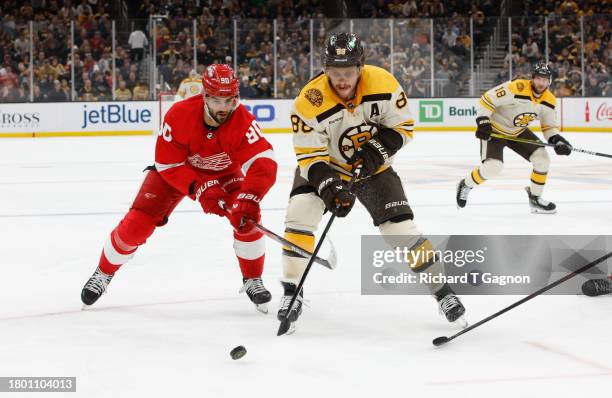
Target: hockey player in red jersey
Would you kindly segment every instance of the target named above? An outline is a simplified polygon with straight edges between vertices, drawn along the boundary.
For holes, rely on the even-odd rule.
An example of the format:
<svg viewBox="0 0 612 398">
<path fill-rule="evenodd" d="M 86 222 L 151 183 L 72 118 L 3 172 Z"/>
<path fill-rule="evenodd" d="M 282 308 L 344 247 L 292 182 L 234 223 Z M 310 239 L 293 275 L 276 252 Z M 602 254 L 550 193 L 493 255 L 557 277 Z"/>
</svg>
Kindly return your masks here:
<svg viewBox="0 0 612 398">
<path fill-rule="evenodd" d="M 239 84 L 233 69 L 227 65 L 215 64 L 207 67 L 202 80 L 203 94 L 176 103 L 168 110 L 158 134 L 155 151 L 155 165 L 150 167 L 131 208 L 107 239 L 96 270 L 82 290 L 81 298 L 85 305 L 93 305 L 105 291 L 116 271 L 134 256 L 135 251 L 150 237 L 156 228 L 165 225 L 173 210 L 185 196 L 199 202 L 205 213 L 226 217 L 234 228 L 234 248 L 243 278 L 243 290 L 260 311 L 267 312 L 266 304 L 271 300 L 271 294 L 264 286 L 261 279 L 264 264 L 265 244 L 263 235 L 251 222 L 260 220 L 260 201 L 275 182 L 277 168 L 272 147 L 263 136 L 254 116 L 239 102 Z"/>
</svg>

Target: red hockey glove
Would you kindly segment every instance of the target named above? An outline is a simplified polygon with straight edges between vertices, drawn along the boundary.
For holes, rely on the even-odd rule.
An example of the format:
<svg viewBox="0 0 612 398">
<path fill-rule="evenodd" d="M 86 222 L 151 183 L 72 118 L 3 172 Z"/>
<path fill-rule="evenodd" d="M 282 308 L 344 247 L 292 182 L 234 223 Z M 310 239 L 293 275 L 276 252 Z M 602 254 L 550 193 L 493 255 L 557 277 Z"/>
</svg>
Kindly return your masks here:
<svg viewBox="0 0 612 398">
<path fill-rule="evenodd" d="M 211 180 L 203 183 L 197 190 L 195 196 L 196 201 L 199 201 L 205 213 L 210 214 L 215 214 L 222 217 L 226 216 L 226 211 L 219 206 L 219 201 L 227 201 L 228 194 L 219 184 L 218 180 Z"/>
<path fill-rule="evenodd" d="M 247 221 L 259 222 L 261 217 L 260 214 L 260 208 L 259 203 L 261 198 L 255 194 L 244 192 L 239 192 L 236 196 L 230 207 L 230 209 L 228 217 L 235 230 L 241 233 L 247 233 L 254 227 Z"/>
</svg>

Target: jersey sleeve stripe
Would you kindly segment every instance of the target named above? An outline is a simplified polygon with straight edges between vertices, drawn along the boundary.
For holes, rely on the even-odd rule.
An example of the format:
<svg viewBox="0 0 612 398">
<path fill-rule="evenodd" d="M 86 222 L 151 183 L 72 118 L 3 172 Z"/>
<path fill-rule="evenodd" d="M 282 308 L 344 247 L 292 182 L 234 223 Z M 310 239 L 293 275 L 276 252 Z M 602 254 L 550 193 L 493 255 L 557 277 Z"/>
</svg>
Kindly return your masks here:
<svg viewBox="0 0 612 398">
<path fill-rule="evenodd" d="M 305 169 L 309 167 L 311 165 L 317 162 L 322 161 L 328 163 L 330 158 L 329 156 L 316 156 L 307 158 L 299 160 L 298 159 L 298 164 L 301 169 Z"/>
<path fill-rule="evenodd" d="M 158 172 L 162 172 L 172 168 L 181 167 L 179 166 L 185 165 L 185 161 L 183 161 L 183 162 L 171 164 L 164 164 L 156 162 L 155 163 L 155 167 Z"/>
<path fill-rule="evenodd" d="M 326 147 L 294 147 L 294 152 L 299 155 L 305 154 L 309 154 L 317 152 L 327 151 L 329 149 Z"/>
<path fill-rule="evenodd" d="M 489 105 L 484 101 L 482 97 L 481 96 L 480 103 L 480 104 L 492 112 L 495 111 L 495 108 Z"/>
<path fill-rule="evenodd" d="M 312 157 L 319 156 L 329 156 L 329 152 L 327 151 L 318 151 L 320 152 L 316 152 L 309 154 L 296 154 L 297 159 L 298 161 Z"/>
<path fill-rule="evenodd" d="M 255 155 L 245 162 L 243 163 L 242 168 L 244 174 L 246 175 L 249 169 L 254 162 L 256 160 L 262 158 L 266 158 L 270 159 L 274 161 L 275 159 L 274 155 L 274 151 L 272 149 L 268 149 Z"/>
<path fill-rule="evenodd" d="M 485 93 L 480 97 L 485 100 L 484 101 L 492 107 L 494 108 L 496 107 L 494 103 L 489 96 L 488 93 Z"/>
</svg>

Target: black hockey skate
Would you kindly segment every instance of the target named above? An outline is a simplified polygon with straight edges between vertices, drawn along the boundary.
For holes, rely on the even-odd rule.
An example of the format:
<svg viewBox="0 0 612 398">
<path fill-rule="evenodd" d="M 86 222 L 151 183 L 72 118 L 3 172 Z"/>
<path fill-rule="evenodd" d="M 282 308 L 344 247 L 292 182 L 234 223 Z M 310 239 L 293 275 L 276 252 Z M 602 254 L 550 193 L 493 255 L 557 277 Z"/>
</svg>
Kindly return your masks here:
<svg viewBox="0 0 612 398">
<path fill-rule="evenodd" d="M 295 330 L 295 324 L 302 312 L 303 300 L 303 289 L 297 297 L 291 310 L 288 316 L 287 315 L 292 298 L 295 293 L 297 287 L 295 284 L 288 282 L 281 282 L 284 289 L 284 294 L 281 299 L 277 316 L 277 319 L 282 322 L 287 317 L 292 324 L 286 334 L 292 334 Z"/>
<path fill-rule="evenodd" d="M 101 296 L 106 290 L 108 285 L 112 279 L 114 275 L 108 275 L 103 272 L 97 267 L 96 270 L 86 283 L 82 290 L 81 297 L 84 307 L 93 305 Z"/>
<path fill-rule="evenodd" d="M 593 279 L 587 281 L 583 283 L 582 288 L 582 292 L 586 295 L 592 297 L 608 294 L 612 293 L 612 281 L 609 279 Z"/>
<path fill-rule="evenodd" d="M 439 306 L 440 313 L 445 315 L 446 319 L 451 323 L 455 322 L 463 328 L 469 326 L 463 316 L 466 310 L 459 299 L 447 283 L 439 290 L 434 294 Z"/>
<path fill-rule="evenodd" d="M 269 313 L 268 312 L 267 303 L 270 302 L 272 297 L 270 292 L 267 290 L 263 284 L 262 279 L 258 277 L 259 278 L 251 278 L 249 279 L 243 278 L 243 285 L 241 289 L 240 288 L 240 293 L 246 292 L 247 295 L 251 301 L 255 306 L 257 310 L 265 314 Z"/>
<path fill-rule="evenodd" d="M 465 179 L 462 179 L 457 185 L 456 198 L 457 206 L 460 210 L 460 208 L 464 208 L 467 202 L 468 195 L 472 188 L 466 185 L 465 183 Z"/>
<path fill-rule="evenodd" d="M 544 214 L 552 214 L 556 213 L 556 206 L 554 203 L 543 200 L 540 196 L 536 196 L 532 194 L 529 187 L 524 187 L 527 193 L 529 198 L 529 203 L 532 213 L 537 214 L 537 213 Z"/>
</svg>

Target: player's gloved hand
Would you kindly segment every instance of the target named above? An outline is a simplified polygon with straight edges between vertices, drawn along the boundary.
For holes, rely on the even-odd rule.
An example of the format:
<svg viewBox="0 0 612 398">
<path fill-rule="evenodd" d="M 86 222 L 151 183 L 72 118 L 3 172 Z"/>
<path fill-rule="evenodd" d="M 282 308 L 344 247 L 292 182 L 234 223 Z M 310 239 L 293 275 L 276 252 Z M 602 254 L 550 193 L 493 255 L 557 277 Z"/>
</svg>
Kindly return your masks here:
<svg viewBox="0 0 612 398">
<path fill-rule="evenodd" d="M 390 156 L 387 147 L 379 140 L 376 137 L 369 140 L 358 148 L 353 155 L 346 163 L 355 165 L 353 164 L 361 163 L 362 167 L 360 177 L 363 178 L 373 175 L 385 162 Z"/>
<path fill-rule="evenodd" d="M 492 130 L 490 118 L 486 116 L 483 116 L 476 118 L 477 129 L 475 134 L 477 138 L 487 141 L 490 140 Z"/>
<path fill-rule="evenodd" d="M 338 217 L 344 217 L 348 215 L 354 204 L 356 198 L 354 194 L 350 192 L 347 185 L 338 177 L 328 177 L 319 184 L 318 190 L 319 194 L 327 209 Z"/>
<path fill-rule="evenodd" d="M 567 156 L 571 154 L 573 148 L 569 142 L 565 138 L 558 134 L 552 136 L 548 139 L 548 143 L 555 144 L 554 149 L 557 155 L 563 155 Z"/>
<path fill-rule="evenodd" d="M 218 205 L 220 201 L 227 201 L 228 193 L 222 188 L 217 180 L 211 180 L 203 183 L 196 191 L 194 199 L 200 203 L 205 213 L 210 214 L 215 214 L 222 217 L 226 216 L 226 211 Z"/>
<path fill-rule="evenodd" d="M 235 196 L 231 204 L 228 217 L 235 230 L 243 234 L 251 231 L 255 227 L 248 221 L 259 222 L 261 218 L 260 211 L 260 202 L 261 198 L 257 195 L 253 193 L 243 192 L 239 192 Z"/>
</svg>

